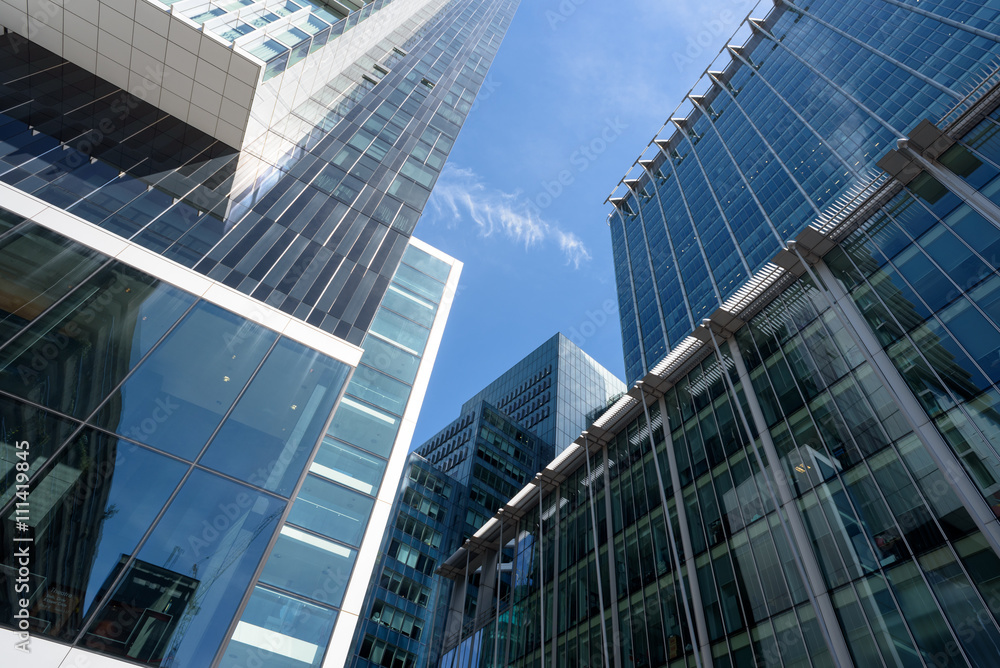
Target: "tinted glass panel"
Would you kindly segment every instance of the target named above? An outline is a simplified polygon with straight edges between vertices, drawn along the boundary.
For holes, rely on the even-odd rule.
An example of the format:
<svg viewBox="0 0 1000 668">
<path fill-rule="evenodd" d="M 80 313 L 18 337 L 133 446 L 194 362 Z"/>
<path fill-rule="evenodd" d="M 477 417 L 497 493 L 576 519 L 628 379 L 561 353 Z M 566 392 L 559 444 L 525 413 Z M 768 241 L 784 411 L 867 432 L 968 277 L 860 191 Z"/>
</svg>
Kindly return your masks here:
<svg viewBox="0 0 1000 668">
<path fill-rule="evenodd" d="M 416 325 L 412 322 L 400 316 L 385 310 L 380 310 L 374 320 L 370 331 L 399 344 L 410 351 L 417 353 L 422 353 L 429 334 L 429 330 Z"/>
<path fill-rule="evenodd" d="M 321 665 L 325 647 L 329 641 L 336 615 L 334 611 L 275 592 L 258 587 L 254 591 L 219 666 L 226 668 L 243 668 L 249 666 L 266 666 L 270 668 L 302 668 Z"/>
<path fill-rule="evenodd" d="M 406 265 L 400 265 L 395 274 L 393 280 L 397 283 L 428 299 L 438 303 L 444 290 L 443 284 L 417 271 Z"/>
<path fill-rule="evenodd" d="M 306 596 L 312 599 L 333 605 L 340 605 L 348 584 L 357 551 L 321 538 L 291 526 L 284 526 L 260 578 L 261 582 Z"/>
<path fill-rule="evenodd" d="M 393 445 L 399 425 L 399 419 L 346 396 L 339 405 L 330 427 L 329 434 L 337 438 L 384 457 L 388 457 Z"/>
<path fill-rule="evenodd" d="M 364 366 L 359 366 L 356 371 L 348 388 L 349 393 L 395 414 L 402 415 L 410 392 L 410 387 L 379 372 Z"/>
<path fill-rule="evenodd" d="M 375 495 L 384 473 L 387 462 L 350 446 L 332 439 L 325 438 L 309 471 L 366 494 Z"/>
<path fill-rule="evenodd" d="M 28 462 L 30 474 L 37 473 L 39 465 L 51 458 L 57 448 L 63 444 L 80 425 L 76 423 L 61 419 L 47 412 L 4 396 L 0 396 L 0 508 L 12 499 L 16 491 L 17 474 L 16 465 L 18 461 Z M 19 448 L 18 443 L 27 443 Z"/>
<path fill-rule="evenodd" d="M 426 327 L 430 327 L 433 323 L 436 308 L 434 304 L 395 286 L 391 285 L 382 302 L 382 306 L 402 315 Z"/>
<path fill-rule="evenodd" d="M 87 430 L 74 440 L 31 486 L 28 519 L 29 530 L 12 535 L 17 515 L 13 508 L 5 509 L 5 521 L 0 526 L 0 536 L 5 545 L 16 545 L 14 537 L 33 537 L 31 568 L 32 616 L 43 633 L 68 641 L 74 639 L 99 590 L 114 572 L 121 557 L 130 555 L 181 479 L 187 467 L 179 462 L 97 431 Z M 13 619 L 12 599 L 2 598 L 0 608 L 5 619 Z M 8 551 L 5 564 L 17 568 L 12 553 Z"/>
<path fill-rule="evenodd" d="M 0 241 L 0 344 L 4 343 L 18 331 L 36 318 L 56 301 L 77 286 L 84 279 L 97 269 L 106 257 L 34 224 L 29 224 Z"/>
<path fill-rule="evenodd" d="M 12 341 L 0 354 L 0 389 L 79 418 L 87 417 L 177 320 L 194 301 L 193 297 L 131 268 L 114 262 L 83 284 L 58 305 Z"/>
<path fill-rule="evenodd" d="M 117 433 L 192 460 L 201 450 L 277 337 L 275 333 L 209 303 L 200 302 L 100 410 L 95 423 Z"/>
<path fill-rule="evenodd" d="M 450 271 L 450 266 L 441 260 L 433 257 L 421 250 L 412 246 L 408 246 L 403 257 L 403 262 L 412 266 L 442 282 L 446 281 Z"/>
<path fill-rule="evenodd" d="M 359 546 L 375 500 L 311 475 L 308 475 L 289 515 L 288 522 L 305 527 L 341 542 L 355 546 Z"/>
<path fill-rule="evenodd" d="M 347 366 L 293 341 L 281 339 L 272 351 L 211 444 L 201 462 L 207 466 L 286 496 L 290 495 L 299 479 L 346 380 L 348 370 Z"/>
<path fill-rule="evenodd" d="M 361 361 L 367 365 L 380 370 L 408 384 L 412 384 L 419 367 L 420 358 L 404 351 L 378 338 L 369 336 L 365 341 L 363 346 L 365 351 Z"/>
<path fill-rule="evenodd" d="M 106 604 L 90 624 L 82 644 L 87 647 L 149 665 L 178 668 L 199 668 L 209 666 L 263 555 L 286 503 L 206 472 L 197 469 L 188 478 Z"/>
</svg>

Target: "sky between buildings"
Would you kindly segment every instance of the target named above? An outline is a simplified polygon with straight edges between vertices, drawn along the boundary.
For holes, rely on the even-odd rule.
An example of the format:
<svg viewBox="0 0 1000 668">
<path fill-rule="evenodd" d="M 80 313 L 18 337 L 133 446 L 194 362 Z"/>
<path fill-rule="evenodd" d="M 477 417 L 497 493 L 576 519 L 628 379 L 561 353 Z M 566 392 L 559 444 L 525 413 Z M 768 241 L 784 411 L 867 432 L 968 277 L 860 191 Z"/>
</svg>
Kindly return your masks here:
<svg viewBox="0 0 1000 668">
<path fill-rule="evenodd" d="M 602 203 L 701 74 L 756 5 L 755 0 L 524 0 L 414 234 L 464 262 L 466 266 L 413 441 L 414 448 L 457 417 L 462 403 L 559 330 L 619 377 L 624 375 L 610 239 L 606 218 L 609 208 Z M 765 1 L 754 15 L 763 15 L 770 3 Z"/>
</svg>

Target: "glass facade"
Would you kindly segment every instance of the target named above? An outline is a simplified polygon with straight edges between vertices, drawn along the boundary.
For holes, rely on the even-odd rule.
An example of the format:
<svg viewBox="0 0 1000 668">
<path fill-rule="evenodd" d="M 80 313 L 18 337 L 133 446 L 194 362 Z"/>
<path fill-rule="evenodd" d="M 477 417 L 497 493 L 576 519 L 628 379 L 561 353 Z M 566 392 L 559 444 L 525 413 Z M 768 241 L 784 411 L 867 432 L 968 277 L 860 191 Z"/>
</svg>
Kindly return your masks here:
<svg viewBox="0 0 1000 668">
<path fill-rule="evenodd" d="M 477 94 L 518 3 L 513 0 L 435 0 L 416 9 L 372 47 L 293 110 L 266 114 L 266 131 L 243 146 L 228 145 L 60 57 L 10 32 L 0 37 L 0 180 L 358 346 L 363 342 L 433 186 Z M 224 21 L 247 10 L 282 17 L 278 4 L 309 24 L 323 20 L 344 31 L 387 4 L 380 0 L 337 20 L 326 3 L 258 2 L 246 10 L 240 2 L 206 3 Z M 279 38 L 259 37 L 277 45 L 262 79 L 267 79 L 312 38 L 307 25 L 284 47 Z M 343 35 L 331 35 L 329 48 Z"/>
<path fill-rule="evenodd" d="M 0 351 L 0 410 L 2 414 L 2 543 L 9 546 L 29 537 L 33 556 L 28 578 L 31 634 L 148 665 L 209 666 L 252 581 L 347 380 L 351 367 L 286 337 L 3 210 L 4 231 L 0 239 L 4 323 Z M 0 565 L 2 618 L 11 624 L 20 598 L 14 594 L 20 563 L 12 550 Z"/>
<path fill-rule="evenodd" d="M 383 557 L 370 584 L 361 623 L 355 635 L 353 666 L 437 666 L 444 637 L 455 630 L 446 628 L 450 609 L 457 606 L 475 616 L 481 591 L 511 587 L 509 578 L 483 582 L 477 579 L 455 593 L 448 580 L 434 575 L 443 561 L 471 536 L 554 456 L 553 439 L 560 429 L 581 428 L 625 389 L 622 383 L 561 334 L 555 335 L 463 405 L 462 416 L 417 449 L 409 461 L 402 487 L 391 513 L 394 530 L 386 536 L 380 551 Z"/>
<path fill-rule="evenodd" d="M 658 155 L 640 163 L 645 176 L 630 180 L 610 219 L 629 378 L 644 377 L 511 501 L 472 541 L 447 559 L 440 570 L 460 588 L 490 572 L 514 585 L 489 591 L 495 614 L 487 620 L 453 607 L 440 666 L 670 666 L 732 668 L 747 666 L 995 666 L 1000 656 L 1000 493 L 1000 312 L 996 307 L 1000 293 L 1000 154 L 995 57 L 1000 39 L 1000 10 L 989 3 L 885 1 L 780 3 L 765 20 L 753 21 L 748 44 L 727 50 L 733 62 L 724 72 L 710 72 L 709 93 L 690 96 L 672 138 L 655 141 Z"/>
<path fill-rule="evenodd" d="M 946 123 L 959 114 L 968 94 L 989 74 L 1000 51 L 998 15 L 991 3 L 857 0 L 777 2 L 765 19 L 749 24 L 753 34 L 746 44 L 730 52 L 731 63 L 721 71 L 707 73 L 688 97 L 668 124 L 671 133 L 659 137 L 612 200 L 616 206 L 609 219 L 617 281 L 627 378 L 630 383 L 646 374 L 790 240 L 877 169 L 876 161 L 923 119 Z"/>
</svg>

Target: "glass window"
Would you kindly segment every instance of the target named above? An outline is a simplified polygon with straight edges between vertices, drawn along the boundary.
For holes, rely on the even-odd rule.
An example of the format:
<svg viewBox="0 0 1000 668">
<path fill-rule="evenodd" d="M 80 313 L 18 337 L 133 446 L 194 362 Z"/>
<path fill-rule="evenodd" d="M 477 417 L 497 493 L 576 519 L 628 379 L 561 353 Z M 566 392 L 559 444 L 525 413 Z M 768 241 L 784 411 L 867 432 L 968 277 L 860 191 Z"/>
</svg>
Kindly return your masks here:
<svg viewBox="0 0 1000 668">
<path fill-rule="evenodd" d="M 19 461 L 27 462 L 29 473 L 33 475 L 80 426 L 76 423 L 61 419 L 52 414 L 25 403 L 5 397 L 0 397 L 0 509 L 12 499 L 17 490 L 17 473 L 16 466 Z"/>
<path fill-rule="evenodd" d="M 382 308 L 387 308 L 412 320 L 428 328 L 433 324 L 436 306 L 432 303 L 420 298 L 405 290 L 401 289 L 391 284 L 382 302 Z"/>
<path fill-rule="evenodd" d="M 399 427 L 399 419 L 349 397 L 344 397 L 337 409 L 328 433 L 334 437 L 386 458 L 389 456 Z"/>
<path fill-rule="evenodd" d="M 387 464 L 386 460 L 377 458 L 350 446 L 330 438 L 325 438 L 310 469 L 314 473 L 368 495 L 375 495 L 380 484 Z"/>
<path fill-rule="evenodd" d="M 276 338 L 275 333 L 209 303 L 200 302 L 99 411 L 93 423 L 117 433 L 189 459 L 196 457 L 251 376 Z"/>
<path fill-rule="evenodd" d="M 405 349 L 417 355 L 422 353 L 430 333 L 428 329 L 416 325 L 412 322 L 400 316 L 380 308 L 371 326 L 371 332 L 398 344 Z"/>
<path fill-rule="evenodd" d="M 288 518 L 289 522 L 309 529 L 349 545 L 359 547 L 375 500 L 326 481 L 312 475 L 308 475 L 295 501 Z"/>
<path fill-rule="evenodd" d="M 0 354 L 0 389 L 75 417 L 86 418 L 181 316 L 194 301 L 194 297 L 129 267 L 114 263 L 101 270 L 18 336 Z"/>
<path fill-rule="evenodd" d="M 260 577 L 261 582 L 329 604 L 339 606 L 342 602 L 356 557 L 357 551 L 294 527 L 286 525 L 282 530 Z"/>
<path fill-rule="evenodd" d="M 0 524 L 0 538 L 4 545 L 16 546 L 15 537 L 33 537 L 30 585 L 31 615 L 37 628 L 45 634 L 67 641 L 74 640 L 99 591 L 116 572 L 120 559 L 131 554 L 182 478 L 187 466 L 146 449 L 94 430 L 86 430 L 58 455 L 41 476 L 31 484 L 29 511 L 23 521 L 29 526 L 28 531 L 12 535 L 20 514 L 12 507 L 5 511 L 5 521 Z M 0 596 L 0 612 L 6 620 L 14 619 L 13 599 Z M 17 563 L 11 549 L 4 556 L 4 565 L 17 571 Z"/>
<path fill-rule="evenodd" d="M 37 225 L 29 224 L 0 241 L 0 346 L 27 324 L 31 322 L 98 268 L 107 258 L 100 254 Z"/>
<path fill-rule="evenodd" d="M 110 576 L 102 590 L 114 586 L 114 592 L 89 625 L 82 642 L 88 649 L 163 668 L 208 668 L 246 592 L 285 507 L 285 502 L 202 470 L 195 470 L 183 485 L 136 558 L 116 584 Z M 121 574 L 122 563 L 112 576 Z"/>
<path fill-rule="evenodd" d="M 398 415 L 402 415 L 410 392 L 410 386 L 395 380 L 373 369 L 359 365 L 348 388 L 350 394 Z"/>
<path fill-rule="evenodd" d="M 439 303 L 444 290 L 444 284 L 437 281 L 419 272 L 404 264 L 400 264 L 393 277 L 393 281 L 398 284 L 435 303 Z"/>
<path fill-rule="evenodd" d="M 266 666 L 270 668 L 300 668 L 320 666 L 336 617 L 336 612 L 280 593 L 256 587 L 220 663 L 220 668 L 242 668 L 248 666 Z"/>
<path fill-rule="evenodd" d="M 299 343 L 282 338 L 271 352 L 212 442 L 201 461 L 204 465 L 286 496 L 292 493 L 332 411 L 348 374 L 347 366 Z"/>
<path fill-rule="evenodd" d="M 414 380 L 420 364 L 420 358 L 404 351 L 376 337 L 368 336 L 363 343 L 364 353 L 361 362 L 386 373 L 408 384 L 412 384 Z"/>
</svg>

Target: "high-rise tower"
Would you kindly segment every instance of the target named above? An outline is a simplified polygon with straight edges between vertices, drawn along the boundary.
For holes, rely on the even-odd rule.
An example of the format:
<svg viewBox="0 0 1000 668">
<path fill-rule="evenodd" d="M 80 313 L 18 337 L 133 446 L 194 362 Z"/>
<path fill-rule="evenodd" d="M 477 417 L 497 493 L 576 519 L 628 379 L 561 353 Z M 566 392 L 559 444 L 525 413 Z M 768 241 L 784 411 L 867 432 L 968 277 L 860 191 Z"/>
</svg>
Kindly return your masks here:
<svg viewBox="0 0 1000 668">
<path fill-rule="evenodd" d="M 331 2 L 300 0 L 107 0 L 65 3 L 0 3 L 0 337 L 1 514 L 0 662 L 45 667 L 128 662 L 160 666 L 338 666 L 344 663 L 462 265 L 410 235 L 516 9 L 517 0 L 391 0 Z"/>
<path fill-rule="evenodd" d="M 612 195 L 611 231 L 630 391 L 583 433 L 440 568 L 458 583 L 513 571 L 513 588 L 493 591 L 489 619 L 451 613 L 461 636 L 446 639 L 444 666 L 815 666 L 994 666 L 1000 649 L 1000 308 L 1000 14 L 991 3 L 913 0 L 775 0 L 739 29 L 748 41 L 726 47 Z"/>
</svg>

